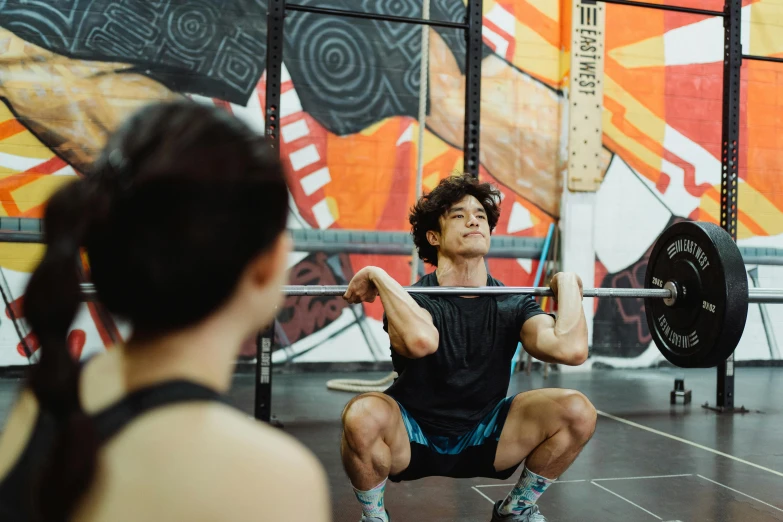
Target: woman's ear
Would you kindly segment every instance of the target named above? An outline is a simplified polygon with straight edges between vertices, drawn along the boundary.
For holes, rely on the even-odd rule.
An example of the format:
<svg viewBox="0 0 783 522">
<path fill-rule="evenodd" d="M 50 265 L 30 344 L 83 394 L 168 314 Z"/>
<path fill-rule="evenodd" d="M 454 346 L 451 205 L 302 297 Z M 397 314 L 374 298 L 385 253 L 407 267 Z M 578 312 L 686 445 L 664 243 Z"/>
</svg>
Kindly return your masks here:
<svg viewBox="0 0 783 522">
<path fill-rule="evenodd" d="M 287 231 L 283 231 L 268 250 L 258 256 L 252 263 L 250 269 L 252 282 L 256 285 L 260 286 L 264 286 L 268 285 L 280 277 L 286 272 L 289 254 L 291 249 L 291 240 L 288 235 Z"/>
</svg>

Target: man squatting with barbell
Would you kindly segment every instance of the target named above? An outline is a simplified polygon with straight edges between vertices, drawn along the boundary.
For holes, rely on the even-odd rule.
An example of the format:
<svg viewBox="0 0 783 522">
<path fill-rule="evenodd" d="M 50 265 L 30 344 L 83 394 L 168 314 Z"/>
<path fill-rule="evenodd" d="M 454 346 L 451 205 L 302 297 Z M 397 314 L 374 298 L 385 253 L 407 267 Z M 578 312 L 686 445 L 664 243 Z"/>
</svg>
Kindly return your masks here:
<svg viewBox="0 0 783 522">
<path fill-rule="evenodd" d="M 538 389 L 506 397 L 511 375 L 511 361 L 519 341 L 533 357 L 545 362 L 573 365 L 583 364 L 588 355 L 586 319 L 583 312 L 581 279 L 574 273 L 556 273 L 550 284 L 558 304 L 557 318 L 544 312 L 530 295 L 471 296 L 410 294 L 383 270 L 368 266 L 355 273 L 343 298 L 352 303 L 371 302 L 379 295 L 384 308 L 384 328 L 390 336 L 392 361 L 399 378 L 383 393 L 366 393 L 353 398 L 343 410 L 342 461 L 363 512 L 361 522 L 387 522 L 389 516 L 383 504 L 387 479 L 397 482 L 431 476 L 508 478 L 525 461 L 519 480 L 506 498 L 495 503 L 491 522 L 546 522 L 535 501 L 571 464 L 594 433 L 597 412 L 587 398 L 577 391 L 561 389 Z M 422 260 L 436 266 L 436 270 L 420 279 L 415 286 L 504 286 L 487 272 L 484 259 L 490 248 L 490 236 L 498 221 L 500 192 L 487 183 L 479 183 L 471 176 L 451 176 L 417 202 L 410 215 L 413 239 Z"/>
</svg>

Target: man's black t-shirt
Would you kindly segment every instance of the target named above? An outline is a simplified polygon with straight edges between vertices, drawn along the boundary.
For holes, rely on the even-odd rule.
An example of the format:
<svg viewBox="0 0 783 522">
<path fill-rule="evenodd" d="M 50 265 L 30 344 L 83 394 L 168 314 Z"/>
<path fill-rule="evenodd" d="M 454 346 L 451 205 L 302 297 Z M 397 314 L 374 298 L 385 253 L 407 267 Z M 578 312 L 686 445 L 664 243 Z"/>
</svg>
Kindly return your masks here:
<svg viewBox="0 0 783 522">
<path fill-rule="evenodd" d="M 530 295 L 508 295 L 467 297 L 417 294 L 411 293 L 412 298 L 432 315 L 433 322 L 439 333 L 439 346 L 435 353 L 419 359 L 409 359 L 392 350 L 393 365 L 399 376 L 386 393 L 403 405 L 427 434 L 447 436 L 459 435 L 469 431 L 506 396 L 510 380 L 511 362 L 519 342 L 522 325 L 530 317 L 545 313 Z M 435 272 L 422 277 L 414 286 L 439 286 Z M 501 282 L 488 275 L 487 286 L 504 286 Z M 384 329 L 388 332 L 388 322 L 384 314 Z"/>
</svg>

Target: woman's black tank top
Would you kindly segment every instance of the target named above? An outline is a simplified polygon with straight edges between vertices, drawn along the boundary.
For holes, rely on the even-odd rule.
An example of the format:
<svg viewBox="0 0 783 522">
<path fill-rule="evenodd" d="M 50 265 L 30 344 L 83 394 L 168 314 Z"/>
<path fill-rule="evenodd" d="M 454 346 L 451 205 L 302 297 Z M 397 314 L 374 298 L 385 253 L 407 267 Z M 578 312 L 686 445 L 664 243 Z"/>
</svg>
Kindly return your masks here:
<svg viewBox="0 0 783 522">
<path fill-rule="evenodd" d="M 189 381 L 179 380 L 172 380 L 136 390 L 93 416 L 101 444 L 105 443 L 136 419 L 156 408 L 178 403 L 201 401 L 214 401 L 226 403 L 225 397 L 217 392 Z M 0 522 L 26 522 L 32 520 L 30 493 L 33 481 L 37 471 L 47 457 L 54 437 L 55 421 L 51 413 L 44 410 L 40 410 L 31 435 L 25 448 L 10 471 L 0 482 Z"/>
</svg>

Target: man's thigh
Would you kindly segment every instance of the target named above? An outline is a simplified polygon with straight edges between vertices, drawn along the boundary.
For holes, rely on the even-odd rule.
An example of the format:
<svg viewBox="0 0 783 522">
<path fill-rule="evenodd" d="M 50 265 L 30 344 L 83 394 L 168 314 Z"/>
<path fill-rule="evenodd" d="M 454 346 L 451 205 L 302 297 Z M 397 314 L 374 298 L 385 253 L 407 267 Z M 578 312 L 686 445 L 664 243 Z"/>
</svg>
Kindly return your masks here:
<svg viewBox="0 0 783 522">
<path fill-rule="evenodd" d="M 408 467 L 411 457 L 411 448 L 401 409 L 397 402 L 389 396 L 378 392 L 368 392 L 353 398 L 346 406 L 343 412 L 343 419 L 345 423 L 345 414 L 350 408 L 353 415 L 357 415 L 375 423 L 379 417 L 384 417 L 385 428 L 382 433 L 383 442 L 389 447 L 391 455 L 391 462 L 390 475 L 398 474 Z"/>
<path fill-rule="evenodd" d="M 545 388 L 517 394 L 513 400 L 501 433 L 495 458 L 495 469 L 502 470 L 516 466 L 544 441 L 556 433 L 563 426 L 563 403 L 569 396 L 579 393 L 573 390 L 551 388 Z"/>
</svg>

